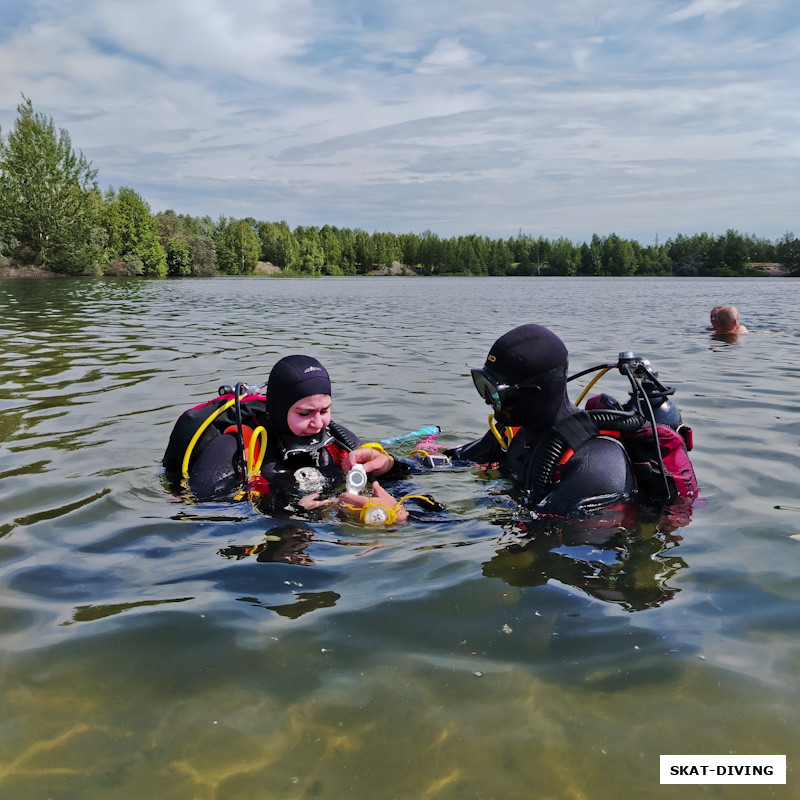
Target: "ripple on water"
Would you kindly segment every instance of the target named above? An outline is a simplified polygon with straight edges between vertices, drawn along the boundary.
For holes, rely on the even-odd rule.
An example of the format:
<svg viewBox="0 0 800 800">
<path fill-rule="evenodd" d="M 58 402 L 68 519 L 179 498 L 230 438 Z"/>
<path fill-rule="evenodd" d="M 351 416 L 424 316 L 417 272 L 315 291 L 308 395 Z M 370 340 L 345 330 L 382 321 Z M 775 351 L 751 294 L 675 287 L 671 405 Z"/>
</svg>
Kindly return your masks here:
<svg viewBox="0 0 800 800">
<path fill-rule="evenodd" d="M 795 697 L 800 664 L 797 632 L 799 503 L 797 311 L 789 281 L 649 280 L 245 280 L 0 282 L 5 317 L 0 322 L 0 669 L 4 690 L 0 791 L 3 797 L 316 797 L 590 797 L 601 800 L 652 792 L 660 753 L 800 752 Z M 415 485 L 447 504 L 443 517 L 380 532 L 330 519 L 310 525 L 267 519 L 246 505 L 180 503 L 161 483 L 159 460 L 178 412 L 214 394 L 221 383 L 261 382 L 279 356 L 306 350 L 323 360 L 333 376 L 335 416 L 365 437 L 382 438 L 434 423 L 444 428 L 438 441 L 452 446 L 483 433 L 487 414 L 468 377 L 499 333 L 528 320 L 552 326 L 568 343 L 574 370 L 609 361 L 625 348 L 650 359 L 676 396 L 697 443 L 692 457 L 705 499 L 680 521 L 642 520 L 608 542 L 574 542 L 560 530 L 526 539 L 501 480 L 467 471 L 423 475 Z M 711 306 L 736 299 L 752 334 L 735 344 L 713 341 L 704 330 Z M 598 388 L 623 397 L 628 389 L 612 370 Z M 364 314 L 384 309 L 379 333 Z M 663 309 L 681 309 L 662 324 Z"/>
</svg>

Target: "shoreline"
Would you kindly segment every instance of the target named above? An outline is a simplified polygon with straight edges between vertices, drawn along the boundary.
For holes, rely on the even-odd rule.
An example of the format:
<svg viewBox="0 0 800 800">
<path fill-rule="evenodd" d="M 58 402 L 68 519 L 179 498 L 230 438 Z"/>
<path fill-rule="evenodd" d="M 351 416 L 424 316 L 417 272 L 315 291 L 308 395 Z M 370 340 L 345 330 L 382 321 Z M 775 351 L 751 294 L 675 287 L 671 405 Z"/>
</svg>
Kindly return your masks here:
<svg viewBox="0 0 800 800">
<path fill-rule="evenodd" d="M 246 275 L 235 276 L 218 274 L 204 277 L 318 277 L 370 277 L 401 276 L 428 277 L 394 261 L 391 268 L 383 267 L 361 275 L 351 276 L 286 276 L 281 269 L 268 262 L 260 262 L 254 271 Z M 11 266 L 0 266 L 0 279 L 47 279 L 111 277 L 138 280 L 144 276 L 119 276 L 57 273 L 43 268 L 31 265 Z M 775 263 L 758 263 L 750 265 L 753 271 L 751 275 L 737 276 L 718 276 L 721 277 L 758 278 L 783 278 L 792 277 L 782 265 Z M 559 276 L 560 277 L 628 277 L 632 278 L 643 277 L 677 277 L 668 275 L 594 276 L 576 276 Z M 477 275 L 441 275 L 437 277 L 492 277 Z M 182 276 L 182 278 L 191 279 L 198 276 Z M 541 276 L 534 275 L 526 277 L 536 278 Z"/>
</svg>

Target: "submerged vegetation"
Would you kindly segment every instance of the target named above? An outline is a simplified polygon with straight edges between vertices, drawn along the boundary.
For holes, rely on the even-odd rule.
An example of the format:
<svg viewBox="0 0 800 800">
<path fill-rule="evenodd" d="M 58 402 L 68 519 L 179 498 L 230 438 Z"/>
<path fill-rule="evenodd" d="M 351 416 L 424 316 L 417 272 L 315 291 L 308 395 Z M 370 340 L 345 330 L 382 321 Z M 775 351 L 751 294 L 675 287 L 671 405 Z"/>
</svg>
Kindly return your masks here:
<svg viewBox="0 0 800 800">
<path fill-rule="evenodd" d="M 702 276 L 743 276 L 765 273 L 756 264 L 780 264 L 786 274 L 800 275 L 800 241 L 791 232 L 775 242 L 729 230 L 724 235 L 695 234 L 648 246 L 610 234 L 577 245 L 564 237 L 554 240 L 522 234 L 504 240 L 472 234 L 442 239 L 433 232 L 396 234 L 326 226 L 298 226 L 292 230 L 285 222 L 187 216 L 170 210 L 154 214 L 145 200 L 132 187 L 99 191 L 96 171 L 81 153 L 75 154 L 67 131 L 55 127 L 52 119 L 35 112 L 30 99 L 23 97 L 13 130 L 0 140 L 0 267 L 31 265 L 61 274 L 162 277 L 251 274 L 265 261 L 287 276 L 365 275 L 398 262 L 419 275 L 614 276 L 655 275 Z"/>
</svg>

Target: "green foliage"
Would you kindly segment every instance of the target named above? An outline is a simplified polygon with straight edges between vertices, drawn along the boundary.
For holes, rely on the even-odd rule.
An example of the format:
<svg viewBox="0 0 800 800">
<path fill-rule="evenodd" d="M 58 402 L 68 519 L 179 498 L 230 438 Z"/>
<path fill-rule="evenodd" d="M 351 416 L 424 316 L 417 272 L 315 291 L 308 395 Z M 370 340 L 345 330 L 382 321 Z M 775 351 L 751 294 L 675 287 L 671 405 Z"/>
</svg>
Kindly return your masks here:
<svg viewBox="0 0 800 800">
<path fill-rule="evenodd" d="M 590 244 L 584 243 L 581 247 L 580 263 L 578 269 L 578 274 L 592 276 L 603 275 L 603 240 L 596 234 L 594 234 Z"/>
<path fill-rule="evenodd" d="M 192 250 L 190 244 L 183 238 L 176 238 L 169 239 L 166 247 L 167 269 L 167 274 L 173 276 L 187 276 L 191 275 L 192 258 Z"/>
<path fill-rule="evenodd" d="M 318 229 L 314 227 L 304 228 L 299 226 L 294 234 L 299 244 L 298 253 L 292 264 L 293 271 L 300 275 L 313 277 L 321 275 L 325 260 L 325 255 Z"/>
<path fill-rule="evenodd" d="M 749 259 L 749 249 L 745 240 L 735 231 L 729 229 L 725 235 L 712 240 L 708 253 L 710 273 L 715 276 L 730 276 L 741 275 L 745 273 L 745 268 Z"/>
<path fill-rule="evenodd" d="M 511 244 L 503 240 L 491 241 L 487 240 L 488 254 L 487 274 L 495 276 L 502 276 L 512 274 L 514 262 L 514 253 Z M 531 269 L 526 247 L 521 256 L 528 261 L 527 269 Z M 525 272 L 521 274 L 530 274 L 530 272 Z"/>
<path fill-rule="evenodd" d="M 365 274 L 376 267 L 377 251 L 377 247 L 371 236 L 362 230 L 355 230 L 354 249 L 355 265 L 357 274 Z"/>
<path fill-rule="evenodd" d="M 153 216 L 147 203 L 130 187 L 101 194 L 95 184 L 96 172 L 81 154 L 75 155 L 67 131 L 56 129 L 52 120 L 34 112 L 31 101 L 23 96 L 14 128 L 0 144 L 0 262 L 39 264 L 53 270 L 73 273 L 149 276 L 211 276 L 218 271 L 232 275 L 253 273 L 259 260 L 272 263 L 286 274 L 309 276 L 330 275 L 362 275 L 397 262 L 423 275 L 574 275 L 607 276 L 656 275 L 712 276 L 753 274 L 751 262 L 780 262 L 792 275 L 800 275 L 800 243 L 790 232 L 776 243 L 730 229 L 716 237 L 705 233 L 676 237 L 662 245 L 645 246 L 612 233 L 577 245 L 563 237 L 554 241 L 521 233 L 505 240 L 471 234 L 443 239 L 431 232 L 399 234 L 323 226 L 299 226 L 292 231 L 285 221 L 230 220 L 178 215 L 171 209 Z"/>
<path fill-rule="evenodd" d="M 212 276 L 215 271 L 215 248 L 212 234 L 207 232 L 203 222 L 190 217 L 178 216 L 172 209 L 157 215 L 155 219 L 156 228 L 159 240 L 166 253 L 167 275 L 177 277 L 190 276 Z"/>
<path fill-rule="evenodd" d="M 13 244 L 11 255 L 20 261 L 37 265 L 59 272 L 82 273 L 98 271 L 105 257 L 103 250 L 104 239 L 98 216 L 100 206 L 96 192 L 96 172 L 82 154 L 75 154 L 68 133 L 62 129 L 57 131 L 52 119 L 35 112 L 30 99 L 23 96 L 23 102 L 17 106 L 18 117 L 6 140 L 0 139 L 0 217 L 3 221 L 3 239 Z"/>
<path fill-rule="evenodd" d="M 258 264 L 261 247 L 260 241 L 252 225 L 244 220 L 227 220 L 220 218 L 216 239 L 216 263 L 218 271 L 230 275 L 249 274 L 253 272 Z"/>
<path fill-rule="evenodd" d="M 579 263 L 579 251 L 570 241 L 562 237 L 555 242 L 549 257 L 548 270 L 549 275 L 569 276 L 576 275 Z"/>
<path fill-rule="evenodd" d="M 637 264 L 633 247 L 631 242 L 623 239 L 613 233 L 603 241 L 602 254 L 602 274 L 606 275 L 617 276 L 634 275 L 637 270 Z"/>
<path fill-rule="evenodd" d="M 283 270 L 288 270 L 299 254 L 299 245 L 285 221 L 277 223 L 263 222 L 258 223 L 258 233 L 261 244 L 261 260 L 270 263 Z"/>
<path fill-rule="evenodd" d="M 748 247 L 748 260 L 751 262 L 763 263 L 768 262 L 775 262 L 777 258 L 777 246 L 766 239 L 753 236 L 746 236 L 746 240 Z"/>
<path fill-rule="evenodd" d="M 122 187 L 117 195 L 112 188 L 106 194 L 105 222 L 108 239 L 108 248 L 112 261 L 123 262 L 128 265 L 128 275 L 130 269 L 141 265 L 139 274 L 148 277 L 164 277 L 167 273 L 167 254 L 159 239 L 157 227 L 148 205 L 132 188 Z"/>
<path fill-rule="evenodd" d="M 640 252 L 638 256 L 639 264 L 639 273 L 647 275 L 667 275 L 671 274 L 671 263 L 664 247 L 656 245 L 644 248 L 639 248 Z"/>
<path fill-rule="evenodd" d="M 763 241 L 743 236 L 730 228 L 723 236 L 713 237 L 706 233 L 689 236 L 679 235 L 673 240 L 668 240 L 665 246 L 673 274 L 687 276 L 727 276 L 748 274 L 748 262 L 755 260 L 764 260 L 765 255 L 772 261 L 775 257 L 774 247 L 766 247 Z"/>
<path fill-rule="evenodd" d="M 788 271 L 791 276 L 800 276 L 800 240 L 795 237 L 793 233 L 787 232 L 779 242 L 776 247 L 776 258 Z"/>
</svg>

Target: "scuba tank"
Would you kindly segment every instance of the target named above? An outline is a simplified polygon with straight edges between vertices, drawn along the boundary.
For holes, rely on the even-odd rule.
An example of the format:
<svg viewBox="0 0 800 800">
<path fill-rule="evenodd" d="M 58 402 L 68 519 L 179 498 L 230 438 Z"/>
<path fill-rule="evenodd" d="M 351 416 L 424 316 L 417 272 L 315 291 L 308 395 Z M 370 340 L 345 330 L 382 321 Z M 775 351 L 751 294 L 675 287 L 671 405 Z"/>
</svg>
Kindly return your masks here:
<svg viewBox="0 0 800 800">
<path fill-rule="evenodd" d="M 665 386 L 658 379 L 658 372 L 652 370 L 649 360 L 637 358 L 631 351 L 624 351 L 619 354 L 619 369 L 622 374 L 627 374 L 622 364 L 630 367 L 633 377 L 637 380 L 632 380 L 632 388 L 629 394 L 629 400 L 624 407 L 629 410 L 635 409 L 641 413 L 648 404 L 652 410 L 656 424 L 666 425 L 676 431 L 682 426 L 682 416 L 679 408 L 670 397 L 675 391 L 674 387 Z"/>
</svg>

